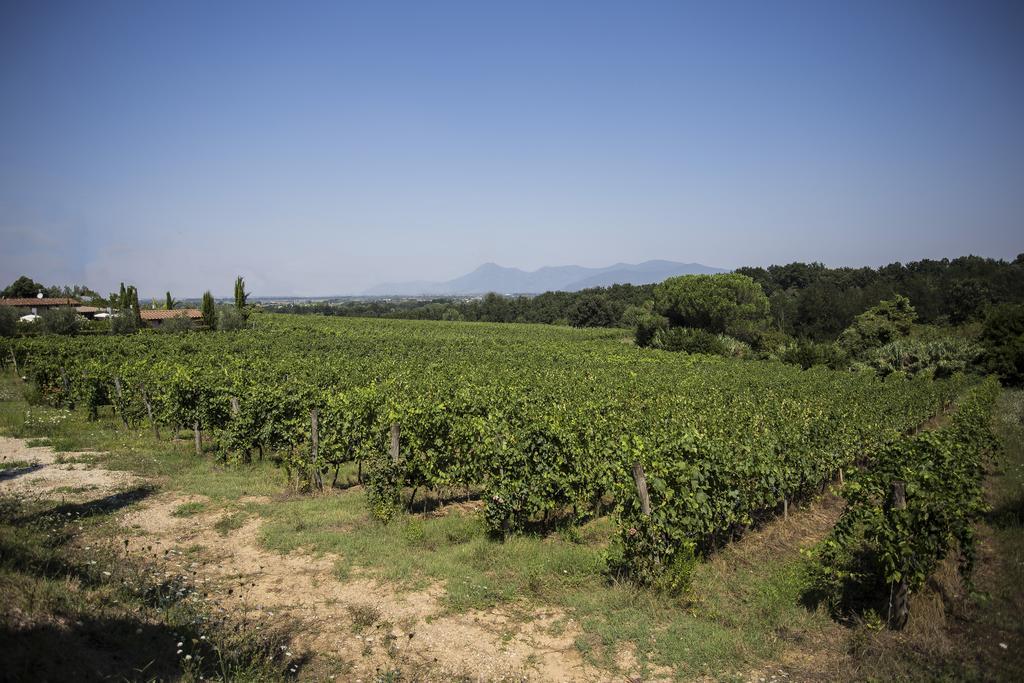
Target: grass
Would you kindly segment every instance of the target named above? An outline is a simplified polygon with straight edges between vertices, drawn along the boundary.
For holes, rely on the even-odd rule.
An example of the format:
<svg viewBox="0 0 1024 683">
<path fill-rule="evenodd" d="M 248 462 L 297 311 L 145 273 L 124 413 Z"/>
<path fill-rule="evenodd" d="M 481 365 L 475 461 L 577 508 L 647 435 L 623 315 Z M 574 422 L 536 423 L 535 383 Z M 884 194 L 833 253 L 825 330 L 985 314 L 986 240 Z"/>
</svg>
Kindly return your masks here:
<svg viewBox="0 0 1024 683">
<path fill-rule="evenodd" d="M 177 506 L 171 513 L 172 516 L 179 517 L 190 517 L 201 513 L 205 511 L 207 507 L 205 503 L 197 501 L 192 501 Z"/>
<path fill-rule="evenodd" d="M 126 430 L 108 414 L 90 423 L 79 413 L 27 406 L 18 400 L 0 401 L 0 431 L 24 437 L 48 438 L 57 449 L 106 451 L 90 457 L 105 467 L 138 472 L 170 490 L 205 497 L 204 502 L 184 503 L 173 513 L 180 516 L 222 512 L 214 528 L 226 535 L 259 516 L 261 544 L 281 553 L 337 554 L 339 579 L 358 571 L 409 591 L 440 585 L 445 607 L 455 613 L 500 607 L 515 618 L 528 620 L 537 608 L 557 607 L 563 615 L 552 623 L 552 632 L 575 629 L 576 647 L 586 660 L 608 669 L 625 668 L 642 676 L 747 678 L 760 667 L 784 665 L 789 671 L 830 678 L 975 678 L 1024 679 L 1021 665 L 1024 559 L 1024 393 L 1004 392 L 996 422 L 1006 452 L 990 484 L 993 510 L 981 531 L 983 551 L 975 593 L 931 612 L 940 626 L 919 619 L 920 628 L 903 633 L 879 632 L 866 623 L 849 629 L 834 623 L 824 611 L 804 608 L 801 549 L 824 537 L 838 513 L 839 501 L 829 496 L 729 546 L 696 567 L 690 591 L 679 599 L 611 580 L 606 571 L 606 558 L 614 527 L 609 517 L 546 535 L 518 535 L 503 542 L 490 538 L 473 503 L 449 505 L 427 514 L 404 515 L 387 526 L 371 519 L 353 466 L 342 467 L 337 489 L 316 497 L 295 494 L 271 461 L 226 467 L 209 454 L 196 456 L 191 442 L 156 441 L 145 426 Z M 352 621 L 361 629 L 381 619 L 373 605 L 347 605 Z M 937 599 L 932 594 L 915 597 L 919 601 Z"/>
<path fill-rule="evenodd" d="M 0 462 L 0 471 L 16 469 L 20 469 L 33 466 L 31 462 L 20 460 L 16 460 L 10 461 L 4 460 Z"/>
<path fill-rule="evenodd" d="M 225 536 L 233 531 L 241 528 L 245 523 L 249 515 L 243 510 L 223 515 L 218 521 L 214 523 L 214 527 L 220 535 Z"/>
</svg>

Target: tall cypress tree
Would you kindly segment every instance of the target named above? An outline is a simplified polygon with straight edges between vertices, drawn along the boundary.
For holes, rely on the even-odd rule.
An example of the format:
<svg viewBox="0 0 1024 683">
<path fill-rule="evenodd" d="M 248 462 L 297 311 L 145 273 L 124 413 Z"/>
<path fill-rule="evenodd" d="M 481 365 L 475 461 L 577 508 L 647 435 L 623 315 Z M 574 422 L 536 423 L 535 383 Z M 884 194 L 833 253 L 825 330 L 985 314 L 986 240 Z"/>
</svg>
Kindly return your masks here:
<svg viewBox="0 0 1024 683">
<path fill-rule="evenodd" d="M 165 304 L 166 310 L 173 310 L 175 306 L 175 302 L 172 298 L 171 294 L 168 290 L 166 293 L 166 299 Z"/>
<path fill-rule="evenodd" d="M 216 319 L 216 312 L 214 299 L 210 291 L 206 291 L 202 298 L 201 311 L 203 323 L 211 330 L 215 329 Z"/>
<path fill-rule="evenodd" d="M 139 302 L 137 288 L 134 286 L 129 286 L 128 291 L 132 313 L 137 328 L 141 329 L 143 325 L 141 314 L 141 310 Z"/>
<path fill-rule="evenodd" d="M 120 288 L 118 302 L 118 307 L 122 312 L 128 308 L 129 302 L 126 288 L 123 282 L 120 282 Z"/>
</svg>

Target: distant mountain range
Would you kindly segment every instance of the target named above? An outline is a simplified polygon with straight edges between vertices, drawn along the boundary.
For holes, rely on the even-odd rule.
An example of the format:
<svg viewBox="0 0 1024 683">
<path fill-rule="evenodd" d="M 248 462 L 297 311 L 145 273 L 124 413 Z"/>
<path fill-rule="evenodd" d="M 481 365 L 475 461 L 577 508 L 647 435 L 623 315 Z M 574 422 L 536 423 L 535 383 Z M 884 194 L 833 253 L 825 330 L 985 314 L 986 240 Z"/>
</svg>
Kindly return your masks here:
<svg viewBox="0 0 1024 683">
<path fill-rule="evenodd" d="M 493 263 L 486 263 L 469 274 L 444 282 L 419 281 L 380 284 L 365 291 L 365 296 L 469 295 L 493 292 L 505 294 L 536 294 L 548 291 L 576 291 L 587 288 L 617 284 L 646 284 L 659 282 L 669 277 L 687 274 L 709 274 L 725 272 L 725 270 L 696 263 L 681 263 L 663 260 L 652 260 L 637 264 L 619 263 L 601 268 L 590 268 L 578 266 L 546 266 L 534 271 L 503 267 Z"/>
</svg>

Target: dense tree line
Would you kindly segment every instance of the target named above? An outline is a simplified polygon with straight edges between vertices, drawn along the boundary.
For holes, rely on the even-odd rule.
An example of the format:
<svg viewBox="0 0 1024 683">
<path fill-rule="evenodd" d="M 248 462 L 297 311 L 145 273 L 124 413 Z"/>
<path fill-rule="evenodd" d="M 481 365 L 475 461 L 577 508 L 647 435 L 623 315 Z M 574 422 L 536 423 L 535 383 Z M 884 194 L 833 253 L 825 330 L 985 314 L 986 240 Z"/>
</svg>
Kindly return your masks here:
<svg viewBox="0 0 1024 683">
<path fill-rule="evenodd" d="M 334 303 L 328 302 L 283 304 L 264 306 L 266 311 L 362 317 L 469 321 L 476 322 L 513 322 L 570 325 L 581 327 L 630 327 L 633 323 L 628 316 L 630 307 L 641 307 L 654 296 L 654 285 L 633 285 L 626 284 L 571 292 L 547 292 L 539 295 L 510 297 L 491 293 L 483 297 L 471 299 L 439 297 L 428 300 L 377 300 Z"/>
<path fill-rule="evenodd" d="M 740 268 L 737 272 L 749 276 L 760 284 L 769 298 L 773 320 L 780 330 L 795 337 L 817 340 L 833 340 L 854 321 L 855 317 L 880 301 L 900 295 L 910 299 L 921 323 L 946 323 L 957 324 L 982 319 L 989 305 L 1005 303 L 1024 303 L 1024 253 L 1011 262 L 970 256 L 953 259 L 925 260 L 905 264 L 897 263 L 878 268 L 829 268 L 819 263 L 794 263 L 766 268 Z"/>
<path fill-rule="evenodd" d="M 973 256 L 950 259 L 896 263 L 878 268 L 829 268 L 819 263 L 793 263 L 765 268 L 747 267 L 736 270 L 759 284 L 768 298 L 771 318 L 777 330 L 795 338 L 819 341 L 836 339 L 862 313 L 883 300 L 900 295 L 911 300 L 919 322 L 957 324 L 983 319 L 988 306 L 1007 303 L 1024 303 L 1024 254 L 1010 262 Z M 572 292 L 549 292 L 535 296 L 506 297 L 494 294 L 472 300 L 439 297 L 428 301 L 407 300 L 277 305 L 268 308 L 283 312 L 368 317 L 560 324 L 583 326 L 634 327 L 640 310 L 654 301 L 655 285 L 615 285 Z"/>
<path fill-rule="evenodd" d="M 92 300 L 102 298 L 99 294 L 87 287 L 79 285 L 69 286 L 46 286 L 33 280 L 33 279 L 23 275 L 18 278 L 12 283 L 0 292 L 0 298 L 26 298 L 35 297 L 41 292 L 45 297 L 54 298 L 68 297 L 83 300 Z"/>
</svg>

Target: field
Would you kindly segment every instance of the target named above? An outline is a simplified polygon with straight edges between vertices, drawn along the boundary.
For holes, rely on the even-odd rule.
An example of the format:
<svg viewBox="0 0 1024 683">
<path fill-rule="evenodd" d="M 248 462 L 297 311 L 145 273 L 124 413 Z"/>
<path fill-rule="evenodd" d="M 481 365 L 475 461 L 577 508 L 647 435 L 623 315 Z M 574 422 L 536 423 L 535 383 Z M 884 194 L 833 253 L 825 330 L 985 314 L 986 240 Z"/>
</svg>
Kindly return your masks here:
<svg viewBox="0 0 1024 683">
<path fill-rule="evenodd" d="M 201 579 L 207 593 L 194 610 L 227 610 L 210 639 L 232 632 L 234 618 L 277 635 L 244 639 L 266 676 L 499 679 L 844 678 L 945 675 L 979 677 L 1020 667 L 1020 626 L 1004 616 L 1020 602 L 1019 590 L 1006 589 L 1020 563 L 1001 565 L 1005 546 L 1019 555 L 1020 448 L 1006 448 L 1006 465 L 988 487 L 1000 516 L 980 536 L 977 574 L 987 583 L 968 593 L 945 555 L 936 578 L 913 597 L 908 630 L 892 633 L 869 621 L 845 622 L 807 598 L 806 551 L 827 536 L 845 508 L 834 490 L 922 429 L 944 431 L 978 382 L 851 373 L 636 349 L 625 332 L 537 326 L 260 316 L 256 329 L 235 333 L 22 339 L 10 348 L 27 383 L 7 375 L 2 428 L 54 453 L 40 470 L 28 472 L 33 448 L 9 445 L 19 500 L 4 514 L 5 533 L 23 536 L 25 519 L 49 519 L 56 499 L 91 510 L 88 527 L 68 529 L 59 555 L 73 558 L 87 546 L 136 558 L 130 565 L 192 567 L 187 595 Z M 1020 397 L 1004 393 L 997 406 L 1004 444 L 1020 434 Z M 163 666 L 217 676 L 185 647 Z M 12 591 L 33 572 L 7 564 L 3 591 Z M 17 609 L 39 616 L 57 608 L 41 598 Z M 975 640 L 982 632 L 997 639 L 981 647 Z M 241 650 L 237 637 L 223 649 Z"/>
</svg>

